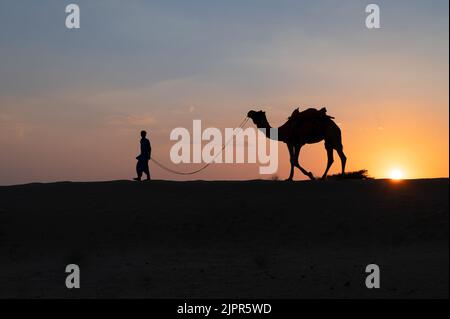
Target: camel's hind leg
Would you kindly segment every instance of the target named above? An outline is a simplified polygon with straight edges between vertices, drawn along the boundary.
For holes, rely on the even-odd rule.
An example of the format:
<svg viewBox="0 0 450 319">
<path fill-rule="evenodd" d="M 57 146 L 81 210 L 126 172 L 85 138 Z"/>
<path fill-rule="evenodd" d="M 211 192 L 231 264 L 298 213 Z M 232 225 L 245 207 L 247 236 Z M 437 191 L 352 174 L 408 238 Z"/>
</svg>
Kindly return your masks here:
<svg viewBox="0 0 450 319">
<path fill-rule="evenodd" d="M 326 127 L 325 142 L 325 146 L 328 151 L 328 146 L 332 147 L 331 148 L 336 150 L 340 158 L 342 167 L 342 172 L 341 170 L 342 177 L 345 173 L 345 168 L 347 159 L 343 151 L 342 140 L 342 136 L 340 128 L 339 128 L 331 119 Z"/>
<path fill-rule="evenodd" d="M 340 144 L 339 147 L 336 148 L 336 150 L 340 158 L 342 167 L 342 173 L 341 171 L 342 177 L 345 173 L 345 169 L 347 158 L 344 153 L 342 144 Z"/>
<path fill-rule="evenodd" d="M 326 144 L 327 156 L 327 160 L 328 158 L 327 165 L 326 169 L 322 177 L 322 180 L 325 180 L 327 176 L 327 174 L 334 161 L 333 154 L 333 148 L 327 145 Z"/>
</svg>

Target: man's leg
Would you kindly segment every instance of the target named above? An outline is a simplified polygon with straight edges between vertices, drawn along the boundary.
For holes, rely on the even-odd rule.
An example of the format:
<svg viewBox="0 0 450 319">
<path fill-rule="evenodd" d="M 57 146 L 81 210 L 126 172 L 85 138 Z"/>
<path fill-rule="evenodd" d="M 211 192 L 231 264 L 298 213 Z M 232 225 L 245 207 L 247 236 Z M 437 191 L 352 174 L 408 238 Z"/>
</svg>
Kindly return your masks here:
<svg viewBox="0 0 450 319">
<path fill-rule="evenodd" d="M 150 176 L 148 161 L 147 160 L 144 164 L 144 168 L 143 171 L 147 176 L 147 180 L 150 180 L 151 179 Z"/>
<path fill-rule="evenodd" d="M 136 165 L 137 178 L 134 178 L 134 180 L 140 181 L 142 176 L 142 165 L 141 161 L 138 160 L 137 164 Z"/>
</svg>

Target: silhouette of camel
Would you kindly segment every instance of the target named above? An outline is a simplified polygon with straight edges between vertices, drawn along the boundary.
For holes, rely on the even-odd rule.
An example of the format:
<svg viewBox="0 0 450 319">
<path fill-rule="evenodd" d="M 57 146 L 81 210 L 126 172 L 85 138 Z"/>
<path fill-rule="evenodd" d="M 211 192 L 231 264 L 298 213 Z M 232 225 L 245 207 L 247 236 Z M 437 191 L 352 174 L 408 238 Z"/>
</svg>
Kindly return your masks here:
<svg viewBox="0 0 450 319">
<path fill-rule="evenodd" d="M 300 171 L 314 181 L 314 175 L 301 167 L 298 160 L 301 147 L 306 144 L 313 144 L 324 140 L 327 153 L 328 160 L 326 169 L 321 179 L 326 179 L 329 170 L 333 162 L 333 150 L 336 150 L 341 160 L 342 170 L 342 177 L 345 172 L 346 157 L 344 153 L 341 138 L 341 130 L 333 120 L 333 117 L 327 115 L 325 107 L 320 110 L 311 108 L 301 112 L 297 108 L 289 118 L 287 122 L 278 128 L 278 136 L 277 140 L 286 143 L 289 151 L 291 168 L 289 176 L 287 180 L 289 181 L 293 179 L 294 171 L 294 166 L 300 169 Z M 266 136 L 270 138 L 270 126 L 264 111 L 256 111 L 250 110 L 247 115 L 254 123 L 258 128 L 262 129 Z"/>
</svg>

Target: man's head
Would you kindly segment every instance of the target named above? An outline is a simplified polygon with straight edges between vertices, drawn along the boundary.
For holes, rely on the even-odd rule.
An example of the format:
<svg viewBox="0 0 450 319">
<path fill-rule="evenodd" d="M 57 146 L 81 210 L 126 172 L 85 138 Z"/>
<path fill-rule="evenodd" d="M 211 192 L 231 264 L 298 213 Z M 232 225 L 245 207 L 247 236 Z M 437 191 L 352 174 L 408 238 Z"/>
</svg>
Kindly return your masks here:
<svg viewBox="0 0 450 319">
<path fill-rule="evenodd" d="M 144 130 L 142 130 L 141 133 L 140 132 L 142 138 L 145 138 L 147 134 L 148 133 Z"/>
</svg>

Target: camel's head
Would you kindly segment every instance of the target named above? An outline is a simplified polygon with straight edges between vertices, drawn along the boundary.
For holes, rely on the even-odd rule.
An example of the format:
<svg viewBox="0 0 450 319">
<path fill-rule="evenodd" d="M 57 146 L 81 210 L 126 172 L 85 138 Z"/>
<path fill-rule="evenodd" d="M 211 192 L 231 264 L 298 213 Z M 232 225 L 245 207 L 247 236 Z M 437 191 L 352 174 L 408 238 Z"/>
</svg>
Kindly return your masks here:
<svg viewBox="0 0 450 319">
<path fill-rule="evenodd" d="M 258 125 L 265 124 L 267 121 L 266 117 L 265 112 L 261 111 L 256 111 L 252 110 L 248 112 L 247 117 L 250 117 L 248 118 L 252 119 L 253 123 L 258 126 Z"/>
</svg>

